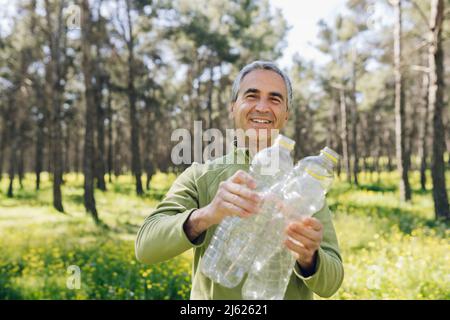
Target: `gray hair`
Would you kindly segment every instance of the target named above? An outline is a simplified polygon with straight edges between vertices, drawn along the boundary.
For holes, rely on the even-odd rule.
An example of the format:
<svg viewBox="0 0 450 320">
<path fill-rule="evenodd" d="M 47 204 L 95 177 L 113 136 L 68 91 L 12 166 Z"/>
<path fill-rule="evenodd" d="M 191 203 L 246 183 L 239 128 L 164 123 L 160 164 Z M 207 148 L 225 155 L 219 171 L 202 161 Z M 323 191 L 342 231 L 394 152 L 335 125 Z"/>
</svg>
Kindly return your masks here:
<svg viewBox="0 0 450 320">
<path fill-rule="evenodd" d="M 274 72 L 278 74 L 282 77 L 284 82 L 287 89 L 287 105 L 288 109 L 290 109 L 292 102 L 293 97 L 292 88 L 291 82 L 287 74 L 280 69 L 276 64 L 270 61 L 254 61 L 243 68 L 239 73 L 233 84 L 232 88 L 231 101 L 233 103 L 237 101 L 240 84 L 245 76 L 252 71 L 257 70 L 269 70 Z"/>
</svg>

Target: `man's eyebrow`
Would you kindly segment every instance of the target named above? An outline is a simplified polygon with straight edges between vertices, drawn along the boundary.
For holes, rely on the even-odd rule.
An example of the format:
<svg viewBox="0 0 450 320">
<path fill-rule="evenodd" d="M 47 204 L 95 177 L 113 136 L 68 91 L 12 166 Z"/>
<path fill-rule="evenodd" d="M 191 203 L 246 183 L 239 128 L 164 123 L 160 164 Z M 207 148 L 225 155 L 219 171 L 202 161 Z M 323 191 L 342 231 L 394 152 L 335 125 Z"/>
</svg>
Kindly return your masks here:
<svg viewBox="0 0 450 320">
<path fill-rule="evenodd" d="M 255 88 L 249 88 L 242 94 L 245 95 L 248 93 L 258 93 L 261 91 Z"/>
<path fill-rule="evenodd" d="M 284 101 L 284 97 L 281 93 L 277 92 L 271 92 L 270 91 L 269 96 L 274 97 L 278 97 L 283 101 Z M 244 96 L 249 93 L 260 93 L 260 90 L 259 90 L 255 88 L 248 88 L 243 94 Z"/>
</svg>

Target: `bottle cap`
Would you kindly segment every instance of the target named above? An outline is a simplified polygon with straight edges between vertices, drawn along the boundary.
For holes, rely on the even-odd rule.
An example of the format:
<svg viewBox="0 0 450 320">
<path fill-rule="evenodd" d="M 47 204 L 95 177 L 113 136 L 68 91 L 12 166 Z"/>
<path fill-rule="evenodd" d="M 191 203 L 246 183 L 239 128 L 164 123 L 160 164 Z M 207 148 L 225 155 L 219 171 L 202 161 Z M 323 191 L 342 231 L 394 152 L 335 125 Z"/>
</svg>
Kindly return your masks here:
<svg viewBox="0 0 450 320">
<path fill-rule="evenodd" d="M 295 141 L 283 135 L 279 134 L 276 139 L 275 142 L 276 143 L 282 147 L 290 151 L 292 151 L 293 150 L 295 145 Z"/>
<path fill-rule="evenodd" d="M 338 153 L 335 152 L 335 151 L 328 147 L 326 147 L 321 150 L 321 151 L 325 157 L 326 156 L 329 159 L 335 164 L 337 164 L 340 157 Z"/>
</svg>

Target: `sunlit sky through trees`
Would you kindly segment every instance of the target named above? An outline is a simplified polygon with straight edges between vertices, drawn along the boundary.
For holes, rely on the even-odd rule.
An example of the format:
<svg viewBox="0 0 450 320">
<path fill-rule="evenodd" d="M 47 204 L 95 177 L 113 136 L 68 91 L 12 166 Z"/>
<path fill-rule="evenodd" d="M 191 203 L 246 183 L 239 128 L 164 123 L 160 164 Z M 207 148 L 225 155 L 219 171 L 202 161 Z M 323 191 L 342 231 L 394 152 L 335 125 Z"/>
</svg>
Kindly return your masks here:
<svg viewBox="0 0 450 320">
<path fill-rule="evenodd" d="M 321 19 L 328 21 L 332 21 L 333 16 L 345 9 L 345 0 L 321 0 L 317 1 L 295 0 L 269 0 L 274 8 L 278 8 L 282 10 L 283 14 L 291 28 L 288 34 L 287 41 L 287 46 L 282 57 L 279 62 L 281 66 L 286 67 L 290 66 L 293 55 L 297 52 L 304 58 L 308 60 L 312 60 L 320 64 L 324 58 L 317 49 L 313 48 L 318 31 L 317 22 Z M 8 32 L 9 28 L 9 24 L 8 19 L 3 18 L 14 16 L 14 1 L 4 0 L 0 0 L 0 6 L 2 12 L 0 15 L 0 33 Z"/>
<path fill-rule="evenodd" d="M 313 46 L 318 33 L 318 21 L 322 19 L 328 22 L 338 13 L 344 9 L 346 0 L 321 0 L 317 1 L 293 0 L 271 0 L 273 8 L 280 8 L 291 29 L 288 33 L 287 39 L 288 45 L 282 58 L 279 62 L 281 66 L 285 67 L 290 66 L 293 55 L 297 52 L 307 60 L 312 60 L 317 63 L 323 62 L 324 56 Z"/>
</svg>

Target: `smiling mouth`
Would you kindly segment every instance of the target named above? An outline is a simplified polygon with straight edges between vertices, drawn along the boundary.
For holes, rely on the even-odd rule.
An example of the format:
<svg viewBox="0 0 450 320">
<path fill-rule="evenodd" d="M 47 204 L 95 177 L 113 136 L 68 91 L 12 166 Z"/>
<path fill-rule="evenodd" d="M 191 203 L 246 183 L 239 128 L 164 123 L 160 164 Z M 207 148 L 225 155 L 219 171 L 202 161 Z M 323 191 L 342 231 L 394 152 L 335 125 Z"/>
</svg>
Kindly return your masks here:
<svg viewBox="0 0 450 320">
<path fill-rule="evenodd" d="M 273 122 L 271 120 L 265 119 L 250 119 L 250 122 L 258 124 L 272 124 Z"/>
</svg>

